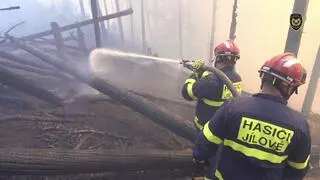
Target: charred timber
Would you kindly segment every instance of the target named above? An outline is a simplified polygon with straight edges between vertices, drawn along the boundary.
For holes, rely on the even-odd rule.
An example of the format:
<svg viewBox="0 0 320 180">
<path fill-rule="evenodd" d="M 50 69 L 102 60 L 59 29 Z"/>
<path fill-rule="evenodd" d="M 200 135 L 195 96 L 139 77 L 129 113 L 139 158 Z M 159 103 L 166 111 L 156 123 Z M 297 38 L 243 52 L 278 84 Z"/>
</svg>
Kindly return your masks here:
<svg viewBox="0 0 320 180">
<path fill-rule="evenodd" d="M 42 75 L 47 76 L 55 77 L 55 78 L 67 80 L 71 81 L 75 79 L 73 79 L 63 74 L 61 74 L 55 71 L 49 70 L 45 70 L 38 68 L 26 65 L 22 65 L 10 62 L 0 61 L 0 65 L 4 66 L 5 67 L 21 70 L 25 71 Z"/>
<path fill-rule="evenodd" d="M 0 149 L 0 174 L 5 175 L 54 175 L 77 174 L 108 172 L 122 172 L 146 170 L 164 170 L 181 169 L 190 174 L 191 176 L 193 163 L 192 162 L 191 154 L 186 152 L 174 151 L 147 150 L 131 151 L 115 151 L 93 150 L 59 150 L 37 149 Z"/>
<path fill-rule="evenodd" d="M 61 106 L 62 102 L 60 98 L 56 96 L 52 93 L 45 90 L 41 88 L 36 86 L 36 85 L 20 76 L 10 71 L 5 68 L 0 66 L 0 82 L 7 85 L 15 88 L 25 93 L 33 96 L 52 104 L 57 106 Z"/>
<path fill-rule="evenodd" d="M 80 52 L 84 54 L 89 54 L 89 52 L 87 48 L 85 47 L 78 47 L 70 45 L 64 44 L 64 47 L 68 49 L 66 50 L 74 50 L 78 52 Z M 55 45 L 55 43 L 54 42 L 46 41 L 31 41 L 30 40 L 31 44 L 38 45 Z M 68 52 L 69 54 L 69 51 Z"/>
<path fill-rule="evenodd" d="M 104 94 L 118 101 L 124 105 L 150 118 L 154 122 L 165 127 L 177 135 L 186 139 L 190 141 L 194 141 L 196 137 L 196 132 L 193 125 L 187 120 L 178 115 L 173 113 L 165 108 L 154 103 L 142 97 L 121 89 L 120 89 L 92 73 L 83 72 L 75 68 L 76 66 L 72 64 L 72 61 L 64 61 L 30 45 L 25 44 L 20 41 L 14 41 L 16 45 L 30 53 L 38 57 L 44 61 L 52 65 L 65 72 L 70 74 L 82 82 L 87 84 L 92 87 Z"/>
<path fill-rule="evenodd" d="M 111 14 L 109 15 L 103 16 L 98 18 L 98 21 L 103 21 L 115 18 L 132 14 L 133 12 L 132 8 L 129 8 L 129 9 L 116 13 Z M 64 26 L 60 28 L 61 32 L 66 31 L 80 27 L 89 25 L 95 22 L 93 21 L 95 20 L 91 19 L 89 20 L 83 21 L 81 22 L 68 25 Z M 51 35 L 53 34 L 52 30 L 48 30 L 43 32 L 34 34 L 27 36 L 21 37 L 22 40 L 31 40 L 37 38 L 39 38 L 45 36 Z"/>
<path fill-rule="evenodd" d="M 22 58 L 7 52 L 3 51 L 0 50 L 0 57 L 3 58 L 14 61 L 20 64 L 27 65 L 40 68 L 42 69 L 51 70 L 56 69 L 53 67 L 49 67 L 45 65 L 42 65 L 38 63 L 36 63 L 27 59 Z"/>
</svg>

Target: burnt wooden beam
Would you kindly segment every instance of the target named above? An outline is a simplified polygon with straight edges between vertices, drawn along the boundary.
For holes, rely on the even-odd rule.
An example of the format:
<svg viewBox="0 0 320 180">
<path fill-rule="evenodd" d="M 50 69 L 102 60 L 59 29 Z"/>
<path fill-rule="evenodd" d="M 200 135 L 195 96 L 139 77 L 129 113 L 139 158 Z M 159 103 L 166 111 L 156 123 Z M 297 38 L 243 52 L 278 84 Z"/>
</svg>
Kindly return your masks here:
<svg viewBox="0 0 320 180">
<path fill-rule="evenodd" d="M 66 52 L 69 52 L 69 50 L 73 50 L 84 53 L 85 54 L 89 54 L 89 50 L 86 48 L 80 47 L 64 44 L 64 46 L 68 51 Z M 54 42 L 38 41 L 30 41 L 29 40 L 30 44 L 39 45 L 54 45 L 55 47 L 55 43 Z"/>
<path fill-rule="evenodd" d="M 115 13 L 100 17 L 98 19 L 99 22 L 123 16 L 129 15 L 133 13 L 133 9 L 131 8 L 128 9 L 120 12 Z M 88 20 L 87 20 L 72 24 L 71 24 L 64 26 L 61 27 L 61 32 L 66 31 L 80 27 L 89 25 L 94 23 L 94 20 L 92 19 Z M 49 30 L 42 32 L 26 36 L 19 38 L 22 40 L 30 40 L 41 37 L 51 35 L 53 34 L 52 30 Z"/>
<path fill-rule="evenodd" d="M 62 104 L 62 100 L 58 97 L 52 93 L 37 86 L 33 83 L 16 74 L 5 68 L 1 66 L 0 67 L 0 82 L 7 85 L 15 88 L 25 93 L 38 98 L 52 104 L 57 106 L 61 106 Z"/>
<path fill-rule="evenodd" d="M 77 69 L 75 65 L 72 64 L 72 61 L 64 61 L 30 45 L 25 44 L 20 41 L 13 41 L 17 46 L 32 54 L 46 62 L 52 65 L 65 72 L 70 74 L 76 78 L 80 81 L 90 86 L 104 94 L 114 99 L 133 110 L 142 114 L 150 118 L 154 122 L 168 129 L 177 135 L 186 139 L 193 142 L 196 137 L 196 133 L 195 129 L 193 125 L 190 121 L 186 120 L 182 117 L 170 111 L 165 108 L 154 103 L 142 97 L 121 89 L 113 85 L 101 78 L 97 76 L 93 73 L 84 72 Z"/>
<path fill-rule="evenodd" d="M 191 175 L 193 166 L 192 160 L 190 152 L 174 151 L 148 150 L 125 151 L 87 150 L 67 150 L 33 149 L 8 149 L 0 149 L 0 175 L 58 175 L 91 173 L 108 172 L 122 172 L 148 170 L 163 170 L 182 169 Z"/>
<path fill-rule="evenodd" d="M 75 80 L 68 76 L 60 73 L 56 71 L 40 69 L 40 68 L 30 66 L 26 65 L 22 65 L 10 62 L 2 61 L 0 61 L 0 65 L 6 67 L 21 70 L 25 71 L 42 75 L 47 76 L 55 77 L 56 78 L 67 80 Z"/>
<path fill-rule="evenodd" d="M 10 60 L 11 60 L 20 64 L 27 65 L 40 68 L 42 69 L 51 70 L 55 69 L 55 68 L 51 66 L 52 67 L 48 67 L 48 66 L 37 63 L 34 62 L 27 59 L 22 58 L 7 52 L 3 51 L 0 50 L 0 57 L 3 58 Z"/>
</svg>

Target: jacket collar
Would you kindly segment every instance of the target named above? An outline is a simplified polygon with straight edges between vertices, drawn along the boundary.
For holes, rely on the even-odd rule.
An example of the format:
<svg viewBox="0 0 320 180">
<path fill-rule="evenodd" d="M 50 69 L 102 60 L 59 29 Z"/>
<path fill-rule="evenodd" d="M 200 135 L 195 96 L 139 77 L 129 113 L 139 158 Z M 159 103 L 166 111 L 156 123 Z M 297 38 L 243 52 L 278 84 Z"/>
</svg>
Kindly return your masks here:
<svg viewBox="0 0 320 180">
<path fill-rule="evenodd" d="M 260 97 L 260 98 L 272 100 L 283 104 L 287 105 L 288 101 L 283 98 L 278 96 L 268 95 L 270 94 L 259 93 L 253 94 L 254 97 Z"/>
</svg>

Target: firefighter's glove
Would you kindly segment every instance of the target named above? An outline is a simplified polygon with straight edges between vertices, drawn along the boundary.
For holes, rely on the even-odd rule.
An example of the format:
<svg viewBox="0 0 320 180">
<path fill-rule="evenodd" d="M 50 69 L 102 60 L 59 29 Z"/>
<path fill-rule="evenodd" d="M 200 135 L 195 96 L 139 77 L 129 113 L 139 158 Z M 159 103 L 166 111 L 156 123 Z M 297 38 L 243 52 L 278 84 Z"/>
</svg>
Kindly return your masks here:
<svg viewBox="0 0 320 180">
<path fill-rule="evenodd" d="M 199 76 L 198 78 L 198 73 L 192 72 L 190 76 L 189 75 L 189 79 L 191 79 L 198 80 Z"/>
<path fill-rule="evenodd" d="M 203 65 L 204 67 L 205 62 L 202 60 L 195 60 L 192 66 L 193 73 L 194 72 L 199 73 L 202 69 Z"/>
<path fill-rule="evenodd" d="M 202 160 L 203 161 L 197 160 L 194 158 L 193 159 L 193 170 L 194 168 L 193 174 L 196 175 L 203 175 L 204 173 L 204 172 L 206 165 L 206 161 Z"/>
</svg>

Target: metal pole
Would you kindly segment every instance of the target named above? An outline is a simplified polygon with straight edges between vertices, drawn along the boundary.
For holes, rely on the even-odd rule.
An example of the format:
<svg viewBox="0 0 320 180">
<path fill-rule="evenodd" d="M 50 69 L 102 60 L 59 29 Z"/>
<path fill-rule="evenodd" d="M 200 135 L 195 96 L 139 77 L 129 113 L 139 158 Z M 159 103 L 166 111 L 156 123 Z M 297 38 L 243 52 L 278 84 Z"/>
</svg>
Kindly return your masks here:
<svg viewBox="0 0 320 180">
<path fill-rule="evenodd" d="M 232 19 L 230 27 L 229 35 L 229 39 L 234 40 L 235 40 L 236 36 L 236 34 L 235 36 L 237 21 L 236 23 L 237 11 L 236 13 L 237 7 L 237 0 L 234 0 L 234 2 L 232 14 Z"/>
<path fill-rule="evenodd" d="M 179 52 L 181 60 L 183 57 L 183 52 L 182 37 L 182 0 L 180 0 L 179 3 L 178 7 L 178 11 L 179 15 L 178 14 L 179 20 L 179 33 L 178 31 L 179 35 Z"/>
<path fill-rule="evenodd" d="M 123 26 L 121 17 L 116 18 L 118 19 L 118 21 L 119 31 L 122 43 L 124 43 L 124 39 Z M 116 12 L 120 12 L 120 9 L 119 0 L 115 0 Z"/>
<path fill-rule="evenodd" d="M 302 113 L 307 117 L 308 117 L 310 112 L 311 112 L 311 109 L 315 95 L 318 83 L 320 76 L 320 46 L 319 46 L 316 58 L 311 75 L 308 87 L 303 104 L 302 109 Z"/>
<path fill-rule="evenodd" d="M 141 23 L 142 29 L 141 27 L 142 31 L 142 51 L 144 55 L 146 52 L 146 45 L 145 30 L 145 19 L 144 15 L 145 17 L 144 12 L 144 0 L 141 0 Z"/>
<path fill-rule="evenodd" d="M 217 0 L 213 0 L 213 4 L 212 2 L 213 6 L 212 17 L 211 32 L 210 46 L 209 51 L 209 58 L 207 62 L 209 64 L 211 64 L 211 60 L 213 59 L 213 55 L 214 41 L 215 28 L 216 22 L 215 24 L 216 18 L 216 12 L 217 4 Z"/>
<path fill-rule="evenodd" d="M 303 27 L 306 20 L 306 16 L 309 0 L 295 0 L 293 9 L 292 13 L 297 13 L 301 14 L 303 19 L 302 26 L 299 30 L 295 30 L 290 27 L 289 26 L 288 34 L 285 47 L 284 52 L 291 52 L 297 55 L 298 55 L 299 48 L 300 46 L 301 38 L 303 31 Z"/>
<path fill-rule="evenodd" d="M 91 5 L 92 15 L 94 23 L 95 41 L 96 39 L 96 47 L 99 48 L 102 46 L 101 39 L 100 28 L 98 18 L 97 4 L 97 0 L 91 0 Z"/>
</svg>

